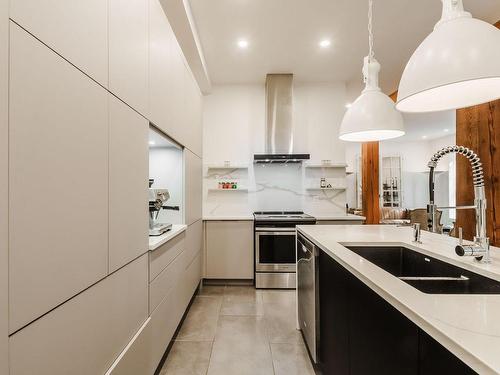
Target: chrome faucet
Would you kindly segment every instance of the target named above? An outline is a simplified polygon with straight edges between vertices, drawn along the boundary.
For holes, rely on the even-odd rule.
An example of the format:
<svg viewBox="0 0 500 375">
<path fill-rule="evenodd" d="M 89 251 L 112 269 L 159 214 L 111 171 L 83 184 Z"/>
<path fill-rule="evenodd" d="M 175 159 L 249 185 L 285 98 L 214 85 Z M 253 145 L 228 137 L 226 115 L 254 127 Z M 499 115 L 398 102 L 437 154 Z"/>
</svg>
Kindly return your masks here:
<svg viewBox="0 0 500 375">
<path fill-rule="evenodd" d="M 480 159 L 477 154 L 468 148 L 461 146 L 448 146 L 435 153 L 427 165 L 430 169 L 429 178 L 429 191 L 430 201 L 427 206 L 428 230 L 435 233 L 437 232 L 437 209 L 475 209 L 476 223 L 476 233 L 472 245 L 465 245 L 462 241 L 456 246 L 455 251 L 458 256 L 473 256 L 477 260 L 483 263 L 491 263 L 489 238 L 486 235 L 486 210 L 487 204 L 485 194 L 483 169 Z M 434 201 L 435 169 L 441 158 L 450 153 L 454 153 L 465 156 L 469 161 L 472 167 L 474 191 L 475 198 L 473 206 L 437 207 Z"/>
<path fill-rule="evenodd" d="M 412 226 L 413 231 L 412 240 L 413 243 L 421 244 L 421 227 L 420 223 L 414 223 Z"/>
</svg>

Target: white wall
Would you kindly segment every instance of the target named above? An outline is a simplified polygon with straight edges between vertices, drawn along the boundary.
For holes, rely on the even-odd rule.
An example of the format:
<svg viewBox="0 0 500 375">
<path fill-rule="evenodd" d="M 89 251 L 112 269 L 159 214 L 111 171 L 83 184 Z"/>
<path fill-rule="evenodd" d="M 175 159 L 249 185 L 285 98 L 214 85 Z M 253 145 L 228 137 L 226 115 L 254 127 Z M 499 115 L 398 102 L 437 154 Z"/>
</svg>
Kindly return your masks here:
<svg viewBox="0 0 500 375">
<path fill-rule="evenodd" d="M 335 191 L 312 193 L 306 191 L 306 187 L 319 181 L 319 176 L 313 176 L 298 166 L 256 166 L 252 165 L 254 153 L 265 153 L 265 85 L 220 85 L 213 87 L 213 92 L 204 100 L 204 127 L 203 154 L 204 162 L 208 164 L 220 164 L 226 160 L 235 163 L 245 163 L 249 165 L 249 170 L 233 171 L 223 178 L 241 180 L 240 184 L 249 188 L 249 193 L 208 192 L 208 188 L 216 186 L 217 176 L 213 175 L 209 179 L 205 178 L 204 215 L 232 215 L 247 214 L 256 210 L 273 209 L 292 209 L 308 211 L 312 213 L 333 213 L 344 212 L 345 202 L 345 192 Z M 329 160 L 340 163 L 345 162 L 345 144 L 338 140 L 338 131 L 345 109 L 345 86 L 341 84 L 312 84 L 294 83 L 294 151 L 300 153 L 309 153 L 312 161 Z M 339 178 L 338 172 L 330 171 L 331 178 Z"/>
<path fill-rule="evenodd" d="M 425 208 L 429 200 L 428 184 L 429 170 L 427 163 L 435 152 L 444 147 L 455 144 L 455 134 L 450 135 L 436 139 L 431 140 L 411 141 L 407 142 L 399 140 L 385 141 L 380 143 L 380 156 L 402 156 L 402 162 L 403 207 L 412 209 L 415 208 Z M 435 200 L 438 205 L 450 205 L 454 203 L 450 199 L 450 185 L 455 183 L 449 179 L 449 168 L 455 157 L 454 155 L 446 155 L 439 163 L 436 169 L 435 183 Z M 446 222 L 449 216 L 449 212 L 444 212 L 442 222 Z"/>
<path fill-rule="evenodd" d="M 155 181 L 152 188 L 168 188 L 170 195 L 170 199 L 164 204 L 170 206 L 180 206 L 181 211 L 165 210 L 161 210 L 159 216 L 159 220 L 163 222 L 168 222 L 174 224 L 183 224 L 183 196 L 184 192 L 183 179 L 183 169 L 184 171 L 182 149 L 175 147 L 157 147 L 150 148 L 149 167 L 149 178 L 153 178 Z"/>
</svg>

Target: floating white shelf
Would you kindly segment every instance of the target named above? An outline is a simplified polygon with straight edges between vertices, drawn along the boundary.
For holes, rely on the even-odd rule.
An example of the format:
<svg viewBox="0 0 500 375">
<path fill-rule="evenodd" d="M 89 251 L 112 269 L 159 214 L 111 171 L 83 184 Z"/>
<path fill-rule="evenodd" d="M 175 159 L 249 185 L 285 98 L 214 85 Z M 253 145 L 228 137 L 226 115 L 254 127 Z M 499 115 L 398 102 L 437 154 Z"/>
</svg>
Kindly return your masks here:
<svg viewBox="0 0 500 375">
<path fill-rule="evenodd" d="M 333 191 L 338 190 L 336 191 L 342 190 L 346 190 L 346 187 L 332 187 L 330 188 L 306 188 L 307 191 Z"/>
<path fill-rule="evenodd" d="M 305 166 L 307 168 L 347 168 L 347 164 L 345 163 L 306 163 Z"/>
<path fill-rule="evenodd" d="M 207 190 L 210 192 L 248 192 L 248 189 L 246 188 L 228 189 L 210 188 Z"/>
<path fill-rule="evenodd" d="M 207 167 L 209 169 L 248 169 L 248 164 L 240 164 L 237 163 L 233 164 L 206 164 L 205 167 Z"/>
</svg>

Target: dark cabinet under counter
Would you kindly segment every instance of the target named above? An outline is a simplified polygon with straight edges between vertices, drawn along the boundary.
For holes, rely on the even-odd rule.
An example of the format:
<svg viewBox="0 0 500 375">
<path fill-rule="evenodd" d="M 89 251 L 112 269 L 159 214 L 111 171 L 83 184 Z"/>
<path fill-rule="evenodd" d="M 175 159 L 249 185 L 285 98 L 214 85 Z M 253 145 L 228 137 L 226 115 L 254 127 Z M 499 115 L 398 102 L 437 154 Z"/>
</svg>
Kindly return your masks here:
<svg viewBox="0 0 500 375">
<path fill-rule="evenodd" d="M 319 325 L 320 329 L 319 360 L 318 370 L 323 375 L 410 375 L 477 374 L 475 372 L 365 284 L 329 255 L 320 250 L 319 259 Z"/>
</svg>

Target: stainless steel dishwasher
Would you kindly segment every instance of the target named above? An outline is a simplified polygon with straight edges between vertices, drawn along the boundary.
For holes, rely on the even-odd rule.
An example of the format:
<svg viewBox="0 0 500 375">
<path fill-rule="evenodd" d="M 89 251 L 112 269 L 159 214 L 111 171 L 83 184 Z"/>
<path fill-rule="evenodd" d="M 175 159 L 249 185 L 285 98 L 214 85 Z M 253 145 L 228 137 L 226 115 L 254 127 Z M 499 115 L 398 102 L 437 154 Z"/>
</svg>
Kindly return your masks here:
<svg viewBox="0 0 500 375">
<path fill-rule="evenodd" d="M 298 232 L 297 239 L 297 287 L 298 309 L 298 321 L 309 353 L 314 363 L 318 362 L 319 336 L 319 324 L 318 287 L 318 248 L 311 242 Z"/>
</svg>

